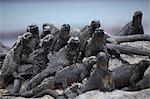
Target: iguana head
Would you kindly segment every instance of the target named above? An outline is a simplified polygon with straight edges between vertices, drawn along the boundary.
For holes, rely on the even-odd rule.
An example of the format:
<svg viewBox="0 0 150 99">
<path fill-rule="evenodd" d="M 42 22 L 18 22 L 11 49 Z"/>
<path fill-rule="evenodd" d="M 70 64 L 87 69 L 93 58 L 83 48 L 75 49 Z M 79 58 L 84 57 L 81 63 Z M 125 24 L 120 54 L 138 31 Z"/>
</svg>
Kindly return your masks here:
<svg viewBox="0 0 150 99">
<path fill-rule="evenodd" d="M 103 41 L 105 36 L 104 31 L 104 30 L 100 28 L 96 28 L 96 29 L 93 36 L 94 42 L 99 43 Z"/>
<path fill-rule="evenodd" d="M 30 24 L 32 25 L 28 25 L 27 30 L 27 32 L 31 32 L 34 36 L 39 36 L 39 30 L 37 25 L 35 24 Z"/>
<path fill-rule="evenodd" d="M 68 24 L 64 24 L 61 26 L 61 30 L 60 37 L 63 38 L 68 38 L 70 33 L 70 25 Z"/>
<path fill-rule="evenodd" d="M 92 67 L 96 62 L 96 56 L 89 56 L 91 57 L 87 57 L 82 60 L 82 62 L 84 65 L 85 66 L 90 70 Z"/>
<path fill-rule="evenodd" d="M 79 47 L 80 41 L 79 37 L 71 37 L 68 42 L 70 48 L 74 49 L 78 49 Z"/>
<path fill-rule="evenodd" d="M 97 58 L 96 62 L 98 69 L 99 67 L 102 68 L 107 69 L 108 67 L 109 58 L 108 57 L 106 53 L 104 52 L 100 52 L 97 54 Z"/>
<path fill-rule="evenodd" d="M 70 25 L 68 24 L 63 24 L 61 27 L 61 31 L 68 31 L 69 33 L 70 29 Z"/>
<path fill-rule="evenodd" d="M 50 27 L 51 26 L 46 26 L 43 28 L 43 32 L 46 34 L 51 34 Z"/>
<path fill-rule="evenodd" d="M 51 24 L 47 23 L 44 23 L 42 27 L 43 29 L 48 26 L 50 27 Z"/>
<path fill-rule="evenodd" d="M 142 72 L 142 70 L 144 74 L 145 70 L 149 67 L 150 64 L 150 61 L 145 60 L 141 60 L 137 65 L 138 65 L 140 71 Z"/>
<path fill-rule="evenodd" d="M 92 22 L 91 20 L 91 25 L 90 26 L 94 29 L 101 27 L 100 21 L 98 20 L 93 20 Z"/>
<path fill-rule="evenodd" d="M 132 24 L 133 26 L 137 26 L 141 25 L 142 18 L 142 14 L 143 15 L 141 11 L 136 11 L 133 16 Z"/>
</svg>

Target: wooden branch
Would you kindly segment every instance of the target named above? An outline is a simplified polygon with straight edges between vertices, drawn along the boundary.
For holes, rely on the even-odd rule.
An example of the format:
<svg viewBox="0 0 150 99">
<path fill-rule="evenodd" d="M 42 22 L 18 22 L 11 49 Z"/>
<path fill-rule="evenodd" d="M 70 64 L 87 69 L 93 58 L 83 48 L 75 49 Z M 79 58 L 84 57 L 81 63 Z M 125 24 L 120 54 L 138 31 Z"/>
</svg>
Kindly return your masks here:
<svg viewBox="0 0 150 99">
<path fill-rule="evenodd" d="M 114 36 L 112 37 L 116 40 L 114 41 L 118 43 L 128 42 L 141 41 L 150 41 L 150 35 L 146 34 L 139 34 L 135 35 L 123 36 Z"/>
<path fill-rule="evenodd" d="M 133 47 L 126 45 L 114 44 L 110 43 L 112 44 L 107 44 L 107 48 L 110 50 L 118 50 L 120 53 L 125 54 L 133 54 L 146 56 L 150 56 L 150 50 L 146 49 L 139 48 Z"/>
</svg>

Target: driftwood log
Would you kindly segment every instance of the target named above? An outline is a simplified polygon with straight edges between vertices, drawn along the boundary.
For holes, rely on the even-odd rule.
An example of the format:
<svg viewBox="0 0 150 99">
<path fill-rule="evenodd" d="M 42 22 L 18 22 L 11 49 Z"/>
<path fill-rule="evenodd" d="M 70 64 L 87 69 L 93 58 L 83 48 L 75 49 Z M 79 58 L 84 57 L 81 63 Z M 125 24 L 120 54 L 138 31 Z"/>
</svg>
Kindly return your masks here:
<svg viewBox="0 0 150 99">
<path fill-rule="evenodd" d="M 112 38 L 107 38 L 108 41 L 113 42 L 119 43 L 128 42 L 141 41 L 150 41 L 150 35 L 146 34 L 137 34 L 135 35 L 121 36 L 112 36 Z"/>
<path fill-rule="evenodd" d="M 123 54 L 128 54 L 129 55 L 133 54 L 137 55 L 150 56 L 150 50 L 146 49 L 138 48 L 126 45 L 114 44 L 107 44 L 107 48 L 110 50 L 116 50 Z"/>
</svg>

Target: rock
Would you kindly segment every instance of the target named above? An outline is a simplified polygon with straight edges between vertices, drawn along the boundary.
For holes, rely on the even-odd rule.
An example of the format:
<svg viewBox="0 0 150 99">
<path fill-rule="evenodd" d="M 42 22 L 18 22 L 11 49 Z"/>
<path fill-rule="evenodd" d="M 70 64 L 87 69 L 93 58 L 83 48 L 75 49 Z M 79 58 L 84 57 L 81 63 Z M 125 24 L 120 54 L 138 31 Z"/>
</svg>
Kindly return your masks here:
<svg viewBox="0 0 150 99">
<path fill-rule="evenodd" d="M 136 83 L 136 88 L 137 90 L 141 90 L 145 89 L 150 88 L 150 74 L 147 74 L 145 77 Z"/>
<path fill-rule="evenodd" d="M 0 53 L 6 53 L 11 49 L 0 42 Z"/>
<path fill-rule="evenodd" d="M 145 76 L 150 73 L 150 65 L 149 67 L 145 72 L 144 76 Z"/>
<path fill-rule="evenodd" d="M 135 47 L 147 49 L 150 49 L 150 41 L 135 41 L 137 42 L 132 42 L 120 43 L 123 45 L 129 45 Z"/>
<path fill-rule="evenodd" d="M 125 60 L 129 62 L 130 64 L 134 64 L 137 63 L 142 60 L 150 60 L 148 56 L 135 55 L 131 55 L 121 54 L 121 57 Z M 134 47 L 146 49 L 150 49 L 150 42 L 148 41 L 135 41 L 137 42 L 132 42 L 120 43 L 123 45 L 128 45 Z M 124 64 L 119 60 L 117 59 L 110 59 L 109 64 L 109 70 L 112 70 Z M 149 73 L 150 73 L 150 65 L 149 68 L 145 71 L 145 75 Z"/>
<path fill-rule="evenodd" d="M 117 90 L 116 90 L 112 92 L 101 92 L 97 90 L 93 91 L 90 91 L 80 95 L 74 99 L 87 99 L 88 96 L 88 99 L 149 99 L 150 95 L 150 89 L 146 89 L 144 90 L 132 92 Z"/>
<path fill-rule="evenodd" d="M 9 96 L 1 97 L 0 95 L 0 99 L 36 99 L 34 98 L 30 98 L 18 97 Z M 39 98 L 35 98 L 38 99 L 54 99 L 54 98 L 48 95 L 43 96 L 45 97 Z"/>
<path fill-rule="evenodd" d="M 0 89 L 0 98 L 3 94 L 4 95 L 8 93 L 8 90 L 2 89 Z"/>
<path fill-rule="evenodd" d="M 149 51 L 150 47 L 150 42 L 148 41 L 135 41 L 137 42 L 133 42 L 121 43 L 124 45 L 129 45 L 135 47 L 144 49 L 148 49 Z M 143 56 L 135 55 L 131 56 L 125 55 L 126 56 L 121 56 L 129 62 L 129 63 L 133 64 L 139 62 L 141 60 L 145 59 L 146 60 L 150 60 L 148 56 Z M 145 71 L 145 75 L 144 76 L 150 73 L 150 65 L 149 68 Z"/>
<path fill-rule="evenodd" d="M 74 29 L 70 31 L 70 33 L 71 37 L 79 37 L 80 33 L 81 30 L 79 29 Z"/>
<path fill-rule="evenodd" d="M 6 46 L 0 42 L 0 69 L 2 67 L 3 63 L 3 61 L 7 53 L 9 52 L 10 48 Z"/>
<path fill-rule="evenodd" d="M 108 69 L 111 70 L 115 69 L 116 68 L 121 66 L 122 65 L 124 64 L 118 59 L 111 59 L 110 58 L 109 63 Z"/>
<path fill-rule="evenodd" d="M 52 35 L 56 35 L 57 33 L 58 31 L 59 33 L 59 29 L 53 24 L 49 23 L 44 23 L 42 29 L 43 27 L 43 31 L 46 25 L 47 26 L 50 28 L 50 31 Z"/>
</svg>

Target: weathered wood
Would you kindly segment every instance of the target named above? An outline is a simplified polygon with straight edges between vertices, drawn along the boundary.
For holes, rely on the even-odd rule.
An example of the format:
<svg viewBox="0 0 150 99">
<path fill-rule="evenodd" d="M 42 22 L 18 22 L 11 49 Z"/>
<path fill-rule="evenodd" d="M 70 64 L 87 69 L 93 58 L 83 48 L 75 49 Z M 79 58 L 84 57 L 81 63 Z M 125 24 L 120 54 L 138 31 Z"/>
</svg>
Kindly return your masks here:
<svg viewBox="0 0 150 99">
<path fill-rule="evenodd" d="M 128 42 L 141 41 L 150 41 L 150 35 L 146 34 L 139 34 L 135 35 L 123 36 L 116 36 L 114 37 L 115 41 L 115 42 L 119 43 Z"/>
<path fill-rule="evenodd" d="M 2 43 L 0 41 L 0 52 L 8 52 L 11 48 L 7 46 L 6 46 Z"/>
<path fill-rule="evenodd" d="M 139 48 L 133 47 L 127 45 L 113 44 L 107 44 L 107 48 L 111 50 L 118 50 L 120 53 L 125 54 L 133 54 L 146 56 L 150 56 L 150 50 L 146 49 Z"/>
</svg>

